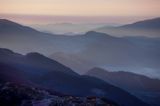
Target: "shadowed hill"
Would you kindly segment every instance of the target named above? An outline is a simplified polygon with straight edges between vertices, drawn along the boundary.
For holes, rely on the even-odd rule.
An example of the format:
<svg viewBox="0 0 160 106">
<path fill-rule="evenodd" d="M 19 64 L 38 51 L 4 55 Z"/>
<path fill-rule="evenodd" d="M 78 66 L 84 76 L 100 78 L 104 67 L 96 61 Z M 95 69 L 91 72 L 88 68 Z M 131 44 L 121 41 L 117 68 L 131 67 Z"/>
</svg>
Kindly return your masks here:
<svg viewBox="0 0 160 106">
<path fill-rule="evenodd" d="M 117 27 L 102 27 L 95 30 L 97 31 L 107 33 L 108 33 L 115 36 L 139 36 L 154 37 L 160 37 L 160 19 L 159 17 L 157 18 L 147 20 L 139 21 L 134 23 L 121 26 Z"/>
<path fill-rule="evenodd" d="M 107 82 L 116 86 L 124 89 L 145 101 L 153 105 L 154 105 L 158 106 L 159 104 L 160 90 L 160 80 L 158 79 L 154 79 L 147 77 L 143 75 L 136 74 L 134 73 L 121 71 L 115 72 L 110 72 L 106 70 L 99 68 L 94 68 L 90 70 L 86 73 L 86 75 L 93 76 L 97 78 L 99 78 Z"/>
<path fill-rule="evenodd" d="M 119 104 L 119 105 L 128 106 L 128 105 L 133 106 L 148 106 L 145 103 L 133 96 L 123 90 L 118 88 L 99 79 L 93 77 L 85 76 L 81 76 L 77 74 L 70 69 L 57 62 L 46 57 L 38 53 L 30 53 L 26 55 L 22 55 L 18 54 L 6 49 L 0 49 L 0 63 L 2 64 L 2 63 L 6 64 L 7 67 L 13 67 L 14 71 L 15 72 L 6 71 L 8 72 L 3 73 L 5 68 L 0 67 L 2 69 L 1 72 L 7 76 L 8 75 L 16 74 L 12 77 L 14 78 L 13 82 L 17 82 L 15 81 L 20 79 L 15 79 L 15 76 L 20 76 L 26 80 L 32 82 L 32 83 L 47 89 L 54 90 L 67 94 L 83 96 L 90 96 L 94 95 L 100 97 L 105 97 Z M 11 68 L 6 69 L 10 71 Z M 3 65 L 0 65 L 0 66 L 4 66 Z"/>
<path fill-rule="evenodd" d="M 150 74 L 149 75 L 153 77 L 159 77 L 160 75 L 159 71 L 160 67 L 159 63 L 160 63 L 159 55 L 160 53 L 160 44 L 158 38 L 149 38 L 141 39 L 141 37 L 122 38 L 114 37 L 104 33 L 98 33 L 93 31 L 89 31 L 88 33 L 81 35 L 74 36 L 54 35 L 36 31 L 34 29 L 30 28 L 26 30 L 26 27 L 16 23 L 7 20 L 7 22 L 2 20 L 1 21 L 0 23 L 5 23 L 7 24 L 5 28 L 4 29 L 4 24 L 1 24 L 0 35 L 0 47 L 10 49 L 20 53 L 25 54 L 31 52 L 37 52 L 45 55 L 54 59 L 55 54 L 53 58 L 52 55 L 58 52 L 61 52 L 67 55 L 68 54 L 72 56 L 75 60 L 79 61 L 78 59 L 84 60 L 84 63 L 86 63 L 86 66 L 95 66 L 93 67 L 100 66 L 110 65 L 116 67 L 117 67 L 122 70 L 121 67 L 126 67 L 131 70 L 128 71 L 141 71 L 141 73 L 146 74 L 147 73 L 145 69 L 148 69 Z M 82 69 L 78 67 L 73 64 L 67 66 L 73 68 L 71 69 L 76 69 L 75 71 L 79 73 L 85 73 L 87 68 L 89 67 L 83 67 Z M 70 59 L 64 61 L 65 62 L 61 61 L 60 62 L 66 65 L 68 65 L 64 63 L 67 61 L 69 64 L 70 60 Z M 63 60 L 63 56 L 62 59 L 57 59 L 58 60 L 56 61 Z M 16 34 L 16 30 L 16 29 L 18 30 Z M 15 30 L 12 30 L 12 28 L 15 29 Z M 33 33 L 29 32 L 34 32 L 34 35 Z M 136 70 L 133 68 L 137 68 Z"/>
</svg>

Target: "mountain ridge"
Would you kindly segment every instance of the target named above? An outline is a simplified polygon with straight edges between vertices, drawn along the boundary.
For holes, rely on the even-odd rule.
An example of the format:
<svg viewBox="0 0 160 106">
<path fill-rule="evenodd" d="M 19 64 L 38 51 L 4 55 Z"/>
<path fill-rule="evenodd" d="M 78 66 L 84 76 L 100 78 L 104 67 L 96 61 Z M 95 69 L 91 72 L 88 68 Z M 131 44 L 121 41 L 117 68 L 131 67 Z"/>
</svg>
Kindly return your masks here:
<svg viewBox="0 0 160 106">
<path fill-rule="evenodd" d="M 129 28 L 133 28 L 131 27 L 136 28 L 141 28 L 154 29 L 158 29 L 156 28 L 160 29 L 160 17 L 157 17 L 157 18 L 145 20 L 136 22 L 131 24 L 121 26 L 118 28 L 126 28 L 124 27 Z"/>
<path fill-rule="evenodd" d="M 160 92 L 160 80 L 158 79 L 150 78 L 146 76 L 133 73 L 129 72 L 121 71 L 114 72 L 108 71 L 104 69 L 100 68 L 94 68 L 90 70 L 85 74 L 87 75 L 96 77 L 101 79 L 109 83 L 126 90 L 132 94 L 140 98 L 146 102 L 149 103 L 154 106 L 154 105 L 158 106 L 159 105 L 158 100 L 159 102 Z"/>
<path fill-rule="evenodd" d="M 120 26 L 114 27 L 103 27 L 96 29 L 95 30 L 95 31 L 107 33 L 112 35 L 120 37 L 129 36 L 142 36 L 154 38 L 155 36 L 155 38 L 158 37 L 159 39 L 160 35 L 160 17 L 155 18 L 151 19 L 150 19 L 139 21 L 133 23 Z"/>
<path fill-rule="evenodd" d="M 31 52 L 38 52 L 45 55 L 45 56 L 49 57 L 53 54 L 58 52 L 62 52 L 65 54 L 73 54 L 75 58 L 80 59 L 78 58 L 83 59 L 82 62 L 84 60 L 87 61 L 86 65 L 91 63 L 94 67 L 97 66 L 104 66 L 108 64 L 113 65 L 118 68 L 121 69 L 121 67 L 126 67 L 126 65 L 131 69 L 136 67 L 139 69 L 134 69 L 134 71 L 139 71 L 143 70 L 142 73 L 146 75 L 145 71 L 146 67 L 149 71 L 149 74 L 154 77 L 159 77 L 160 75 L 159 71 L 160 67 L 158 63 L 159 63 L 160 44 L 158 39 L 156 38 L 148 38 L 142 39 L 138 37 L 135 38 L 115 37 L 107 34 L 94 32 L 88 32 L 88 33 L 76 36 L 72 36 L 58 35 L 42 33 L 31 34 L 29 30 L 27 33 L 29 34 L 27 34 L 23 31 L 20 33 L 12 33 L 12 29 L 10 32 L 10 28 L 7 29 L 1 28 L 5 33 L 1 33 L 1 30 L 0 32 L 0 47 L 10 49 L 22 54 L 25 54 Z M 77 66 L 76 70 L 77 72 L 84 71 L 80 69 L 78 71 Z M 71 60 L 66 60 L 69 61 Z M 131 71 L 133 70 L 128 70 Z"/>
<path fill-rule="evenodd" d="M 127 92 L 123 90 L 113 86 L 99 79 L 93 77 L 85 76 L 81 76 L 77 74 L 74 74 L 74 72 L 68 68 L 57 62 L 41 55 L 37 53 L 33 53 L 29 54 L 29 59 L 28 56 L 24 55 L 19 56 L 19 54 L 13 54 L 15 52 L 10 52 L 11 54 L 7 55 L 5 57 L 5 53 L 3 52 L 4 53 L 0 53 L 0 63 L 4 63 L 8 65 L 8 66 L 15 67 L 14 71 L 19 72 L 15 70 L 17 69 L 21 71 L 24 75 L 21 74 L 22 78 L 24 78 L 29 81 L 44 88 L 49 89 L 53 89 L 62 93 L 67 94 L 85 96 L 93 95 L 100 96 L 104 96 L 114 101 L 119 104 L 123 104 L 124 106 L 128 106 L 128 103 L 130 106 L 134 105 L 139 106 L 148 106 L 147 104 L 138 99 Z M 5 75 L 9 76 L 17 73 L 0 73 L 2 75 L 6 74 Z M 48 63 L 45 61 L 53 62 L 52 66 L 43 63 Z M 124 96 L 128 97 L 127 101 L 120 96 Z M 40 67 L 39 63 L 40 64 L 42 65 Z M 136 101 L 133 103 L 131 102 Z M 4 50 L 5 49 L 1 50 L 4 51 Z M 118 95 L 115 94 L 119 93 L 118 94 Z"/>
<path fill-rule="evenodd" d="M 28 33 L 29 30 L 31 34 L 32 32 L 34 34 L 35 33 L 39 33 L 39 31 L 35 31 L 37 30 L 31 28 L 27 26 L 22 25 L 12 21 L 5 19 L 0 19 L 0 33 L 4 34 L 2 33 L 8 30 L 12 32 L 9 33 L 13 33 L 11 34 L 16 33 L 23 31 L 22 32 Z"/>
</svg>

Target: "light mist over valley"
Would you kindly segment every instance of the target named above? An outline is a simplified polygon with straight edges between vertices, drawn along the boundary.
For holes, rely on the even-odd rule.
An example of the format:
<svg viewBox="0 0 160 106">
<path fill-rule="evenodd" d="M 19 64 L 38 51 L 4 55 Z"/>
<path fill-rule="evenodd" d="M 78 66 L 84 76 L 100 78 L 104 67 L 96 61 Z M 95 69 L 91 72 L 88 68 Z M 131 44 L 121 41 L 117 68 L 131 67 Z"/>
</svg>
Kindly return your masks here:
<svg viewBox="0 0 160 106">
<path fill-rule="evenodd" d="M 160 106 L 160 11 L 160 0 L 0 0 L 0 106 Z"/>
<path fill-rule="evenodd" d="M 71 24 L 67 23 L 59 24 L 53 24 L 45 26 L 25 26 L 15 22 L 5 19 L 0 19 L 0 77 L 0 82 L 3 83 L 0 87 L 11 86 L 8 90 L 16 88 L 17 92 L 21 92 L 21 89 L 25 89 L 31 92 L 35 92 L 35 94 L 30 97 L 33 105 L 38 106 L 40 104 L 44 104 L 41 106 L 50 106 L 46 104 L 57 103 L 57 100 L 63 100 L 67 102 L 67 105 L 63 104 L 62 106 L 73 106 L 68 103 L 75 104 L 74 98 L 75 99 L 82 104 L 88 104 L 88 97 L 96 96 L 96 102 L 89 102 L 91 106 L 99 103 L 103 106 L 107 106 L 108 103 L 114 106 L 159 106 L 160 90 L 160 32 L 159 34 L 160 26 L 160 18 L 151 19 L 142 21 L 127 25 L 110 27 L 103 24 Z M 36 105 L 36 100 L 41 95 L 40 103 Z M 1 99 L 0 102 L 8 104 L 5 99 Z M 74 97 L 69 101 L 70 96 Z M 30 86 L 35 89 L 30 90 Z M 0 93 L 4 93 L 2 89 Z M 28 93 L 24 94 L 28 97 Z M 11 82 L 9 84 L 5 82 Z M 40 90 L 33 90 L 38 89 Z"/>
</svg>

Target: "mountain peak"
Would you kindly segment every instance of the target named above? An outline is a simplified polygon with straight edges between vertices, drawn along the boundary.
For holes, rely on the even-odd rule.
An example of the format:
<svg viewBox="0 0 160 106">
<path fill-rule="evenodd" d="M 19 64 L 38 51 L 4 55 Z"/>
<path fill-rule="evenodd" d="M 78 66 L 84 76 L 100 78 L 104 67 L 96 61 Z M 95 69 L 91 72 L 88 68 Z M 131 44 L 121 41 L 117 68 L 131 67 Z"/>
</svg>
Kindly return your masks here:
<svg viewBox="0 0 160 106">
<path fill-rule="evenodd" d="M 110 74 L 108 75 L 112 74 L 110 75 L 114 74 L 113 75 L 128 76 L 133 77 L 134 76 L 141 77 L 145 78 L 143 77 L 147 78 L 151 78 L 144 75 L 138 74 L 133 72 L 121 71 L 109 71 L 105 69 L 97 67 L 96 67 L 94 68 L 93 68 L 86 73 L 87 74 L 97 74 L 101 73 L 101 75 Z"/>
<path fill-rule="evenodd" d="M 0 48 L 0 54 L 11 55 L 9 54 L 13 54 L 15 53 L 11 50 L 3 48 Z"/>
<path fill-rule="evenodd" d="M 33 60 L 42 61 L 51 61 L 49 62 L 54 61 L 52 60 L 49 58 L 48 58 L 41 54 L 36 52 L 33 52 L 26 54 L 26 57 Z"/>
<path fill-rule="evenodd" d="M 99 34 L 103 35 L 107 35 L 107 34 L 99 32 L 93 31 L 88 31 L 88 33 L 87 31 L 85 35 L 101 35 Z"/>
<path fill-rule="evenodd" d="M 34 29 L 31 28 L 20 24 L 6 19 L 0 19 L 0 33 L 4 34 L 2 33 L 5 32 L 6 33 L 7 31 L 7 35 L 9 33 L 14 34 L 23 33 L 24 34 L 25 33 L 26 34 L 30 33 L 35 34 L 33 33 L 39 34 L 39 32 Z"/>
<path fill-rule="evenodd" d="M 102 37 L 102 36 L 106 38 L 106 37 L 109 38 L 114 38 L 112 36 L 105 33 L 93 31 L 88 31 L 90 32 L 85 33 L 85 36 L 90 36 L 94 37 L 92 36 L 97 37 Z"/>
<path fill-rule="evenodd" d="M 145 20 L 140 21 L 130 24 L 122 26 L 120 27 L 125 28 L 141 28 L 145 29 L 143 28 L 152 29 L 159 29 L 160 27 L 160 17 L 157 17 L 157 18 Z"/>
<path fill-rule="evenodd" d="M 6 19 L 0 19 L 0 26 L 7 25 L 16 25 L 17 26 L 21 24 L 19 24 L 14 22 Z"/>
<path fill-rule="evenodd" d="M 96 74 L 101 73 L 105 73 L 103 74 L 110 72 L 102 68 L 96 67 L 95 67 L 91 69 L 85 74 L 88 75 L 92 73 Z"/>
<path fill-rule="evenodd" d="M 0 19 L 0 22 L 13 22 L 7 19 Z"/>
<path fill-rule="evenodd" d="M 5 19 L 0 19 L 0 22 L 9 22 L 9 20 Z"/>
<path fill-rule="evenodd" d="M 41 57 L 45 57 L 41 54 L 36 52 L 32 52 L 25 55 L 28 57 L 32 57 L 36 56 L 37 57 L 38 56 L 39 57 L 43 56 Z"/>
</svg>

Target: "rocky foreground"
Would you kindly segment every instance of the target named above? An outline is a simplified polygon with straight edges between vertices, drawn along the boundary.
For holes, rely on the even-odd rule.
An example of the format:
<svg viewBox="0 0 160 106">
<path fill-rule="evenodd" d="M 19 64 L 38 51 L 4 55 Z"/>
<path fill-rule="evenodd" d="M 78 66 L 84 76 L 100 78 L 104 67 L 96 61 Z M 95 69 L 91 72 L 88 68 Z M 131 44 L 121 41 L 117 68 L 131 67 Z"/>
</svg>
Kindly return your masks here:
<svg viewBox="0 0 160 106">
<path fill-rule="evenodd" d="M 1 83 L 0 86 L 0 106 L 117 106 L 117 104 L 104 98 L 99 98 L 94 96 L 86 97 L 79 97 L 68 95 L 61 95 L 63 94 L 53 92 L 38 88 L 26 86 L 25 85 L 21 85 L 7 82 L 8 83 Z"/>
</svg>

